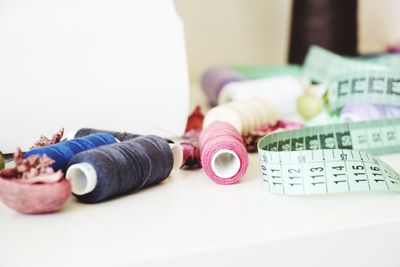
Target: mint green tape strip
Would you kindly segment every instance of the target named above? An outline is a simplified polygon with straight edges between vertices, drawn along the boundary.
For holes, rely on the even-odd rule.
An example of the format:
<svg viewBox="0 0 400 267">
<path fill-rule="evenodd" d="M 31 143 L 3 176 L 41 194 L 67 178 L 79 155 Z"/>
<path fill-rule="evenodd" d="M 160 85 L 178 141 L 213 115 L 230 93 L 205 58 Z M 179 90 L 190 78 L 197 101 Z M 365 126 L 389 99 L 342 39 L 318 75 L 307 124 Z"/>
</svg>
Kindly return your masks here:
<svg viewBox="0 0 400 267">
<path fill-rule="evenodd" d="M 390 68 L 400 70 L 400 55 L 398 54 L 384 54 L 386 55 L 375 56 L 367 58 L 357 58 L 358 61 L 364 62 L 382 65 Z"/>
<path fill-rule="evenodd" d="M 263 180 L 269 191 L 273 193 L 295 195 L 366 191 L 393 191 L 400 192 L 400 175 L 384 162 L 375 158 L 371 155 L 380 155 L 400 152 L 400 119 L 338 124 L 305 128 L 296 130 L 273 133 L 260 140 L 258 147 L 261 164 L 261 173 Z"/>
<path fill-rule="evenodd" d="M 364 71 L 366 72 L 350 73 L 336 77 L 335 81 L 329 86 L 328 95 L 329 107 L 333 110 L 340 108 L 350 103 L 358 103 L 381 104 L 394 106 L 398 106 L 400 103 L 400 73 L 384 71 Z"/>
<path fill-rule="evenodd" d="M 271 66 L 270 66 L 244 65 L 234 65 L 229 67 L 239 73 L 249 80 L 265 78 L 276 76 L 290 75 L 291 76 L 297 77 L 301 76 L 302 72 L 301 67 L 298 65 Z"/>
<path fill-rule="evenodd" d="M 317 46 L 312 46 L 309 51 L 306 57 L 303 67 L 303 74 L 309 77 L 313 80 L 320 83 L 327 83 L 332 81 L 336 76 L 352 72 L 374 71 L 385 70 L 387 71 L 392 69 L 386 66 L 372 63 L 364 62 L 354 59 L 346 58 L 335 54 L 329 51 Z"/>
</svg>

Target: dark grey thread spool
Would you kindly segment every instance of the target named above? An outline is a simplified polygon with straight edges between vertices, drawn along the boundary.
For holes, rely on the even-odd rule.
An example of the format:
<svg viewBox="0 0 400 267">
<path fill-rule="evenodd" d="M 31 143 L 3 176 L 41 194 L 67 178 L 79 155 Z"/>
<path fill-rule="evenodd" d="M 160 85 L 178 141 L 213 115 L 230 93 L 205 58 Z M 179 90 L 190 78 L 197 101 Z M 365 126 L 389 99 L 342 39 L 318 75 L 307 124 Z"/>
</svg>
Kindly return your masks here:
<svg viewBox="0 0 400 267">
<path fill-rule="evenodd" d="M 168 177 L 172 170 L 174 163 L 173 154 L 169 145 L 165 139 L 157 136 L 143 136 L 123 142 L 94 149 L 79 153 L 71 159 L 66 175 L 67 179 L 71 180 L 73 191 L 78 200 L 85 203 L 96 203 L 119 196 L 135 192 L 145 187 L 159 183 Z"/>
<path fill-rule="evenodd" d="M 121 142 L 136 138 L 141 136 L 142 135 L 124 132 L 120 132 L 104 130 L 89 128 L 81 128 L 74 134 L 74 138 L 82 137 L 85 136 L 96 133 L 108 133 L 112 135 Z"/>
<path fill-rule="evenodd" d="M 121 132 L 106 130 L 90 128 L 82 128 L 78 130 L 78 131 L 70 133 L 69 138 L 67 139 L 72 139 L 82 137 L 93 134 L 100 133 L 106 133 L 110 134 L 116 138 L 117 140 L 122 142 L 134 139 L 143 136 L 139 134 L 134 134 L 126 132 Z M 170 145 L 170 147 L 174 156 L 174 165 L 173 169 L 179 169 L 183 164 L 183 147 L 178 143 L 171 140 L 167 138 L 162 138 L 165 139 Z M 152 138 L 149 139 L 152 140 Z"/>
<path fill-rule="evenodd" d="M 126 132 L 121 132 L 106 130 L 90 128 L 81 128 L 70 138 L 76 138 L 85 136 L 97 133 L 108 133 L 112 135 L 118 140 L 122 142 L 125 141 L 130 140 L 141 136 L 143 135 L 138 134 L 134 134 Z M 167 138 L 164 139 L 169 143 L 174 143 L 173 141 Z"/>
<path fill-rule="evenodd" d="M 357 55 L 357 0 L 348 0 L 344 1 L 332 0 L 293 0 L 289 55 L 289 63 L 302 64 L 308 50 L 311 45 L 315 44 L 339 54 L 343 55 L 352 56 Z"/>
</svg>

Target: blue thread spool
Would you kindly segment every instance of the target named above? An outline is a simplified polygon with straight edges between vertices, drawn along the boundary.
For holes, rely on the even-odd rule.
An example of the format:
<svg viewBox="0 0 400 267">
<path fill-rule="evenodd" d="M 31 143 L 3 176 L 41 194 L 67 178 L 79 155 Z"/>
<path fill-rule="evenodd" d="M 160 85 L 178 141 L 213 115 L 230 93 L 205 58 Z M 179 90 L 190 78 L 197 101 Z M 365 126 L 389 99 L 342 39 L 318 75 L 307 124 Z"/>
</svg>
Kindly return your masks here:
<svg viewBox="0 0 400 267">
<path fill-rule="evenodd" d="M 101 146 L 106 145 L 113 144 L 117 142 L 115 138 L 111 135 L 107 133 L 98 133 L 83 137 L 61 142 L 60 143 L 31 150 L 24 154 L 24 158 L 27 158 L 32 155 L 46 155 L 55 161 L 52 166 L 55 171 L 60 170 L 65 172 L 68 164 L 72 157 L 80 152 L 95 148 Z"/>
</svg>

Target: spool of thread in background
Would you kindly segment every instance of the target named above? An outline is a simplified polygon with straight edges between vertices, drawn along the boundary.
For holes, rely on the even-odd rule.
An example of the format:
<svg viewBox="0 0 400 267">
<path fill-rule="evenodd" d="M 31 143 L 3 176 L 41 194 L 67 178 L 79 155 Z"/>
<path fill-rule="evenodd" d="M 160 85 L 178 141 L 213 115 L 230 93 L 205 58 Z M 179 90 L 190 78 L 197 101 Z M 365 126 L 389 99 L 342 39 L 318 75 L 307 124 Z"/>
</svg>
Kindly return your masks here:
<svg viewBox="0 0 400 267">
<path fill-rule="evenodd" d="M 117 142 L 113 136 L 107 133 L 98 133 L 83 137 L 65 141 L 52 145 L 30 150 L 24 154 L 24 158 L 27 158 L 32 155 L 46 155 L 55 161 L 52 165 L 52 167 L 55 171 L 60 170 L 65 172 L 68 164 L 72 157 L 80 152 L 89 150 L 98 147 L 106 145 L 113 144 Z"/>
<path fill-rule="evenodd" d="M 203 75 L 201 81 L 201 86 L 204 92 L 208 98 L 211 105 L 215 106 L 218 102 L 218 97 L 221 90 L 223 86 L 231 82 L 238 81 L 242 81 L 247 80 L 242 75 L 226 67 L 222 66 L 213 66 L 206 70 L 206 71 Z"/>
<path fill-rule="evenodd" d="M 350 122 L 365 121 L 383 119 L 387 119 L 391 118 L 400 117 L 400 108 L 392 106 L 381 105 L 365 104 L 352 104 L 344 106 L 340 113 L 340 120 L 344 122 Z"/>
<path fill-rule="evenodd" d="M 70 161 L 66 175 L 66 178 L 71 181 L 72 191 L 79 201 L 86 203 L 96 203 L 119 196 L 135 192 L 143 188 L 159 183 L 168 177 L 172 170 L 174 161 L 172 152 L 167 142 L 161 137 L 149 135 L 140 137 L 123 142 L 101 147 L 83 152 L 76 155 Z"/>
<path fill-rule="evenodd" d="M 220 121 L 215 121 L 203 130 L 200 136 L 199 143 L 200 143 L 201 163 L 207 176 L 217 183 L 224 185 L 237 183 L 247 170 L 248 164 L 248 155 L 241 136 L 237 130 L 233 126 L 228 123 Z"/>
<path fill-rule="evenodd" d="M 302 64 L 309 47 L 314 44 L 321 46 L 334 52 L 342 55 L 353 56 L 357 54 L 357 0 L 338 1 L 336 0 L 298 0 L 293 1 L 291 27 L 289 55 L 289 62 L 292 63 Z"/>
<path fill-rule="evenodd" d="M 218 121 L 226 122 L 233 126 L 240 134 L 246 133 L 257 128 L 266 123 L 274 124 L 277 119 L 275 106 L 271 105 L 267 99 L 263 97 L 255 97 L 238 101 L 234 101 L 212 108 L 205 116 L 203 124 L 203 128 L 210 126 L 213 122 Z"/>
<path fill-rule="evenodd" d="M 263 97 L 269 101 L 270 105 L 274 105 L 277 109 L 278 116 L 284 116 L 296 114 L 296 99 L 303 94 L 304 91 L 300 81 L 292 76 L 281 76 L 279 77 L 274 77 L 256 80 L 252 80 L 239 82 L 231 82 L 223 87 L 219 95 L 218 102 L 221 105 L 233 101 L 238 101 L 254 97 Z"/>
</svg>

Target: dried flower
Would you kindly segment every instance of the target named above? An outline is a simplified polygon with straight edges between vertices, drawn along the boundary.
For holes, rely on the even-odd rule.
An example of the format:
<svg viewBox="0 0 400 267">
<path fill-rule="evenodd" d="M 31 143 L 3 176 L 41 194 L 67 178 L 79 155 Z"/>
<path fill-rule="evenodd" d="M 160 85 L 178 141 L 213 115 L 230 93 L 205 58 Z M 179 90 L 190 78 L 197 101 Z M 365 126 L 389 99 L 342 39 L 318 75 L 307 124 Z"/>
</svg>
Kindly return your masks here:
<svg viewBox="0 0 400 267">
<path fill-rule="evenodd" d="M 63 178 L 63 174 L 61 171 L 55 172 L 51 166 L 55 161 L 45 155 L 41 156 L 37 155 L 33 155 L 24 160 L 22 151 L 19 149 L 14 153 L 14 158 L 15 166 L 1 170 L 0 171 L 0 177 L 5 178 L 12 179 L 17 178 L 26 183 L 34 184 L 35 183 L 52 183 L 57 182 Z"/>
<path fill-rule="evenodd" d="M 203 126 L 204 115 L 200 107 L 201 106 L 196 106 L 195 110 L 190 114 L 188 118 L 186 127 L 185 132 L 185 134 L 193 130 L 200 131 L 202 130 Z"/>
<path fill-rule="evenodd" d="M 53 135 L 51 139 L 47 138 L 46 136 L 42 135 L 39 140 L 35 142 L 35 143 L 31 148 L 31 149 L 38 148 L 50 145 L 59 143 L 61 140 L 63 136 L 64 132 L 64 128 L 61 128 L 57 133 Z"/>
<path fill-rule="evenodd" d="M 303 126 L 302 124 L 294 121 L 280 120 L 279 120 L 274 124 L 272 125 L 267 123 L 263 125 L 256 130 L 252 131 L 251 132 L 242 134 L 242 136 L 246 149 L 249 153 L 252 153 L 257 152 L 257 145 L 259 141 L 260 140 L 265 136 L 273 132 L 278 131 L 302 128 Z"/>
</svg>

